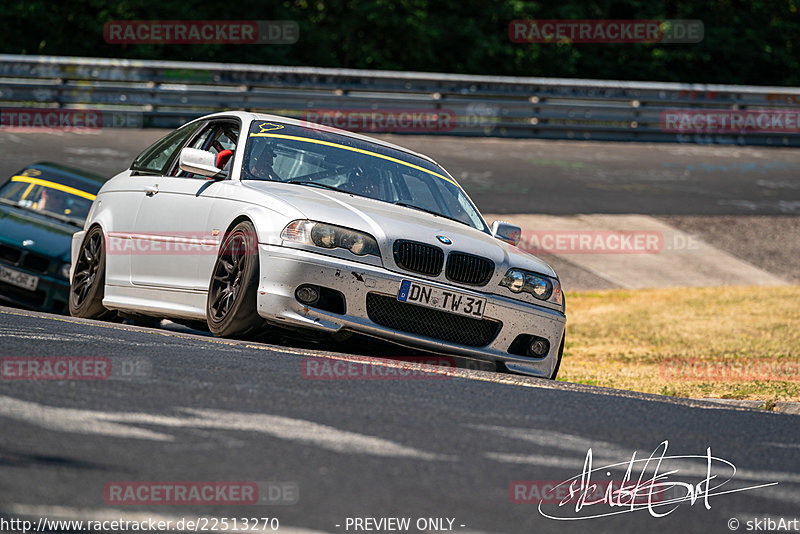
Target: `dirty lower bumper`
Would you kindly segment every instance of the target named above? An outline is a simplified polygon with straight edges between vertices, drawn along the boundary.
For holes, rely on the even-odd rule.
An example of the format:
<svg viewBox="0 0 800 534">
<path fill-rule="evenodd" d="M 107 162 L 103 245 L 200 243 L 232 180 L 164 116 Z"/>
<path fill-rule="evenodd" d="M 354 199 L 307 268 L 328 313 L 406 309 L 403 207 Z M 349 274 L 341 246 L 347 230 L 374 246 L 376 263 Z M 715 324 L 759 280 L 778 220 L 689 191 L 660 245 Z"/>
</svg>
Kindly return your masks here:
<svg viewBox="0 0 800 534">
<path fill-rule="evenodd" d="M 271 322 L 293 328 L 306 328 L 333 333 L 340 331 L 352 331 L 424 349 L 490 361 L 503 362 L 512 370 L 542 377 L 550 377 L 556 365 L 566 320 L 563 313 L 491 294 L 439 283 L 407 273 L 396 273 L 377 266 L 354 262 L 287 247 L 259 244 L 259 255 L 261 275 L 258 291 L 258 313 Z M 469 346 L 381 325 L 370 319 L 368 298 L 374 306 L 376 298 L 384 302 L 396 299 L 402 280 L 409 280 L 488 299 L 483 318 L 503 323 L 489 343 L 484 346 Z M 305 306 L 296 299 L 295 290 L 302 284 L 313 284 L 341 292 L 346 298 L 346 311 L 342 314 Z M 550 348 L 545 357 L 535 358 L 511 354 L 507 351 L 519 334 L 533 335 L 548 339 Z"/>
</svg>

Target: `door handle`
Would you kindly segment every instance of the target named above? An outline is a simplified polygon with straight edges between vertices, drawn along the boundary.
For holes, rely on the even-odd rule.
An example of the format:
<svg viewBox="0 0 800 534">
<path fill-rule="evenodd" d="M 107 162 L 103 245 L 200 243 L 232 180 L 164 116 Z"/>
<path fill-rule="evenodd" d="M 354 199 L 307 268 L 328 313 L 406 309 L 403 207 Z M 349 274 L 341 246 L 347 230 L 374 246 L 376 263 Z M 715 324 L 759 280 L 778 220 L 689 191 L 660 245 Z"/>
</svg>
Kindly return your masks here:
<svg viewBox="0 0 800 534">
<path fill-rule="evenodd" d="M 156 183 L 155 185 L 145 186 L 144 189 L 145 194 L 149 197 L 151 197 L 159 192 L 158 186 Z"/>
</svg>

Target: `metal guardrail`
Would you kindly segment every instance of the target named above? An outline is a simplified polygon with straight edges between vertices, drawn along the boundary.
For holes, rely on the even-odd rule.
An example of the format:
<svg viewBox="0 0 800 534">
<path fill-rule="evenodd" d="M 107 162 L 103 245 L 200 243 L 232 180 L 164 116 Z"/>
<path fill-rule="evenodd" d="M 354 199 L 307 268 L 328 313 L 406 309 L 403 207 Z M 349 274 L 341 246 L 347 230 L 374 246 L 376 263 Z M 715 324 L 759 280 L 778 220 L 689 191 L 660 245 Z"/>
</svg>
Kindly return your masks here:
<svg viewBox="0 0 800 534">
<path fill-rule="evenodd" d="M 309 118 L 309 110 L 389 113 L 407 111 L 449 114 L 454 120 L 447 129 L 411 129 L 416 133 L 441 133 L 452 135 L 591 140 L 744 144 L 800 147 L 800 88 L 715 85 L 465 75 L 189 62 L 124 60 L 93 58 L 0 55 L 0 107 L 5 113 L 16 108 L 89 108 L 103 112 L 103 126 L 172 128 L 198 116 L 219 110 L 240 109 L 267 112 L 298 118 Z M 685 130 L 670 128 L 669 113 L 682 113 L 683 120 L 699 115 L 725 121 L 735 115 L 741 119 L 734 130 L 716 127 Z M 758 113 L 769 116 L 759 123 L 755 120 Z M 745 121 L 752 114 L 750 128 Z"/>
</svg>

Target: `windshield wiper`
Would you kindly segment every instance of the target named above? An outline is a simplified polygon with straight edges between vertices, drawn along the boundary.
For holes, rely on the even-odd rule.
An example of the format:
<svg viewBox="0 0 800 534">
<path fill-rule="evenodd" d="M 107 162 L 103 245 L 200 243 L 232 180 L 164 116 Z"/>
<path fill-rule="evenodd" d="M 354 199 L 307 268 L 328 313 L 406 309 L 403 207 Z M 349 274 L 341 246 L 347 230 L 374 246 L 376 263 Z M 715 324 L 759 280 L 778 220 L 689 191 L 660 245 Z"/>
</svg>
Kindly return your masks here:
<svg viewBox="0 0 800 534">
<path fill-rule="evenodd" d="M 435 216 L 444 218 L 472 227 L 471 225 L 463 221 L 453 217 L 428 209 L 412 204 L 407 203 L 400 201 L 396 201 L 391 203 L 392 204 L 424 212 Z"/>
</svg>

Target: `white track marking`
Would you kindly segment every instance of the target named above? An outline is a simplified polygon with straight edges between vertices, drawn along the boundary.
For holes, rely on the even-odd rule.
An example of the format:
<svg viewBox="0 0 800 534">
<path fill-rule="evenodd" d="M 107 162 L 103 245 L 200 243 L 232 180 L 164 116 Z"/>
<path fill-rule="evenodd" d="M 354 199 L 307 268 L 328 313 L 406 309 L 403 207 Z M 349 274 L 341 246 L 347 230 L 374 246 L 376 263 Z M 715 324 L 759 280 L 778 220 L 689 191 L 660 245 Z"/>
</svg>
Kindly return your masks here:
<svg viewBox="0 0 800 534">
<path fill-rule="evenodd" d="M 750 485 L 744 481 L 770 482 L 778 482 L 778 485 L 758 489 L 758 493 L 752 495 L 751 499 L 756 498 L 793 503 L 800 502 L 800 491 L 797 486 L 800 482 L 800 474 L 795 474 L 771 471 L 758 471 L 743 469 L 737 469 L 734 478 L 725 485 L 725 489 Z M 534 454 L 529 455 L 493 452 L 483 454 L 487 459 L 499 462 L 518 465 L 535 466 L 542 468 L 567 470 L 568 476 L 578 476 L 584 467 L 585 456 L 573 458 L 567 458 L 559 456 Z M 691 464 L 685 463 L 678 465 L 671 461 L 670 469 L 680 468 L 679 472 L 664 480 L 679 480 L 686 481 L 680 476 L 701 479 L 706 475 L 705 467 L 700 463 Z M 595 458 L 593 465 L 607 465 L 620 462 L 630 461 L 630 454 L 626 457 L 620 457 L 613 460 Z M 628 466 L 624 463 L 609 469 L 623 475 Z M 518 475 L 518 479 L 525 479 L 526 475 Z M 648 471 L 648 475 L 652 475 L 652 471 Z M 637 460 L 643 457 L 637 455 Z M 649 457 L 649 452 L 644 457 Z"/>
<path fill-rule="evenodd" d="M 132 425 L 146 425 L 179 428 L 212 429 L 260 433 L 282 439 L 341 453 L 424 460 L 451 460 L 447 456 L 435 454 L 401 444 L 390 440 L 343 430 L 305 420 L 272 415 L 186 408 L 180 410 L 186 413 L 186 417 L 166 416 L 132 412 L 108 412 L 52 407 L 0 395 L 0 416 L 9 417 L 46 428 L 50 430 L 159 441 L 177 441 L 174 436 L 142 429 Z"/>
<path fill-rule="evenodd" d="M 111 414 L 87 410 L 54 407 L 28 402 L 5 396 L 0 396 L 0 416 L 16 419 L 54 431 L 71 432 L 86 434 L 96 434 L 114 437 L 140 439 L 156 441 L 175 441 L 172 436 L 109 421 L 107 416 Z"/>
<path fill-rule="evenodd" d="M 496 426 L 472 425 L 474 429 L 484 430 L 506 437 L 533 443 L 540 447 L 545 447 L 568 452 L 570 456 L 564 455 L 525 454 L 501 452 L 487 452 L 484 456 L 492 460 L 507 463 L 547 466 L 571 469 L 582 469 L 588 449 L 592 448 L 593 462 L 596 465 L 621 464 L 613 469 L 624 471 L 634 451 L 637 459 L 648 458 L 658 444 L 649 449 L 645 447 L 636 449 L 598 440 L 590 440 L 580 436 L 535 428 L 508 428 Z M 800 484 L 800 473 L 793 473 L 736 468 L 735 480 L 739 479 Z M 670 469 L 679 469 L 681 474 L 700 477 L 706 475 L 706 465 L 701 461 L 670 459 Z M 674 448 L 669 448 L 667 455 L 675 454 Z M 705 455 L 705 449 L 691 454 Z"/>
<path fill-rule="evenodd" d="M 387 457 L 405 457 L 426 460 L 439 460 L 447 457 L 430 453 L 381 438 L 338 429 L 309 421 L 273 415 L 186 408 L 182 410 L 191 416 L 182 418 L 135 413 L 110 414 L 114 421 L 123 421 L 127 423 L 179 427 L 222 429 L 235 431 L 256 432 L 337 452 L 363 454 Z"/>
<path fill-rule="evenodd" d="M 629 450 L 614 444 L 597 440 L 591 440 L 580 436 L 553 431 L 546 431 L 536 428 L 522 428 L 485 425 L 469 425 L 473 428 L 494 433 L 506 437 L 518 439 L 533 443 L 540 447 L 547 447 L 576 452 L 584 452 L 591 447 L 595 450 L 601 450 L 610 454 L 619 454 Z"/>
<path fill-rule="evenodd" d="M 529 232 L 609 232 L 632 231 L 655 232 L 663 237 L 663 249 L 656 253 L 566 253 L 557 255 L 575 265 L 623 288 L 648 288 L 689 286 L 702 287 L 725 285 L 763 285 L 776 286 L 788 284 L 785 280 L 757 267 L 652 217 L 640 215 L 591 215 L 559 216 L 518 214 L 520 215 L 485 215 L 488 220 L 505 220 L 522 227 L 524 236 Z M 541 258 L 547 262 L 548 255 L 541 254 Z"/>
</svg>

